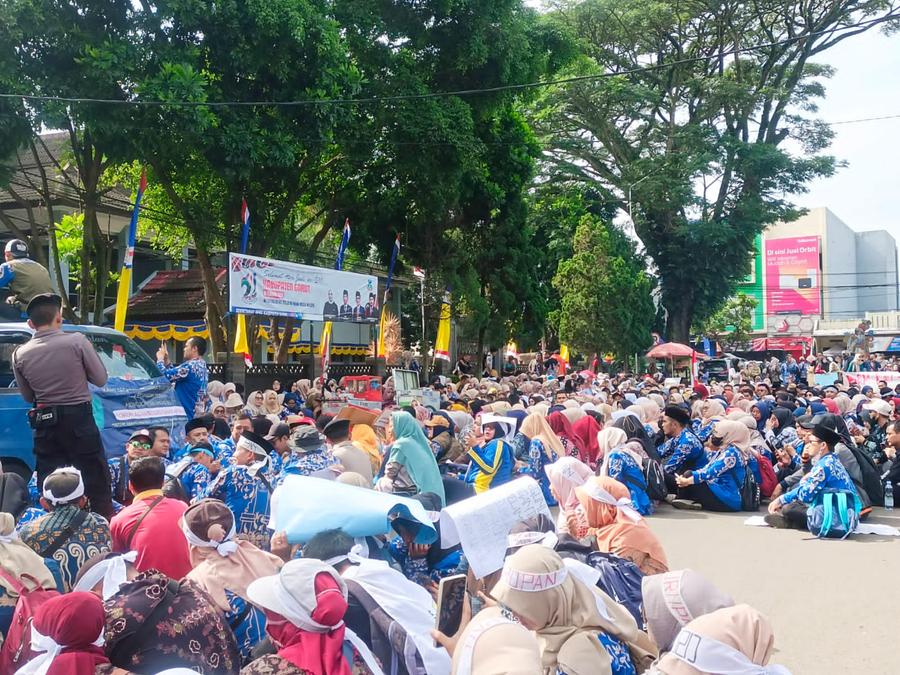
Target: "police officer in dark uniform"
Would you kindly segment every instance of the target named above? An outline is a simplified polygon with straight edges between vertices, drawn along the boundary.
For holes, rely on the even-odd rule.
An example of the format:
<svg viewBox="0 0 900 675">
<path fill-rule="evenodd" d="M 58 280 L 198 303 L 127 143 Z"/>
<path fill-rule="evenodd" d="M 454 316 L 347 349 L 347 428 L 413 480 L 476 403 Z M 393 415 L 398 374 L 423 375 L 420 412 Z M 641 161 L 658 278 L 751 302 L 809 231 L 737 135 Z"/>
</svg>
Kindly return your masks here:
<svg viewBox="0 0 900 675">
<path fill-rule="evenodd" d="M 62 332 L 61 297 L 48 293 L 35 296 L 27 305 L 28 325 L 36 331 L 30 341 L 15 350 L 12 361 L 16 382 L 24 399 L 35 406 L 28 414 L 33 431 L 38 486 L 55 468 L 73 466 L 80 469 L 92 510 L 109 519 L 113 513 L 109 473 L 99 431 L 93 417 L 89 382 L 97 386 L 105 385 L 108 377 L 106 370 L 89 341 L 80 333 Z"/>
</svg>

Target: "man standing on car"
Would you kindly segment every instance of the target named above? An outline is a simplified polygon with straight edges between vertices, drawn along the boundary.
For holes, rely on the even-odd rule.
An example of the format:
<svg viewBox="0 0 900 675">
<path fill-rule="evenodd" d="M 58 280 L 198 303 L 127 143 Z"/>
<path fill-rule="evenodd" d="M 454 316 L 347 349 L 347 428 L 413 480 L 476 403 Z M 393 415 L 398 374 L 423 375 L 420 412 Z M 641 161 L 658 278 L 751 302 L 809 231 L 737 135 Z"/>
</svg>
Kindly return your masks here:
<svg viewBox="0 0 900 675">
<path fill-rule="evenodd" d="M 157 352 L 157 366 L 161 374 L 175 384 L 175 395 L 185 411 L 187 418 L 191 420 L 205 412 L 205 408 L 208 380 L 208 372 L 207 365 L 203 357 L 207 349 L 206 341 L 199 337 L 191 337 L 185 342 L 184 351 L 184 362 L 179 365 L 171 364 L 166 346 L 163 342 Z"/>
<path fill-rule="evenodd" d="M 5 304 L 0 304 L 0 318 L 19 322 L 30 301 L 37 295 L 54 292 L 49 273 L 45 267 L 28 257 L 28 248 L 24 240 L 14 239 L 6 244 L 4 252 L 5 262 L 0 267 L 0 289 L 8 289 L 9 295 Z"/>
<path fill-rule="evenodd" d="M 36 332 L 29 342 L 17 348 L 12 357 L 13 373 L 23 398 L 35 406 L 29 415 L 33 430 L 38 485 L 42 485 L 47 476 L 59 467 L 73 466 L 80 470 L 92 510 L 109 519 L 113 512 L 108 467 L 99 431 L 95 423 L 92 410 L 92 396 L 87 383 L 104 387 L 108 378 L 106 370 L 89 341 L 80 333 L 62 332 L 61 297 L 50 293 L 35 296 L 27 306 L 28 324 Z"/>
</svg>

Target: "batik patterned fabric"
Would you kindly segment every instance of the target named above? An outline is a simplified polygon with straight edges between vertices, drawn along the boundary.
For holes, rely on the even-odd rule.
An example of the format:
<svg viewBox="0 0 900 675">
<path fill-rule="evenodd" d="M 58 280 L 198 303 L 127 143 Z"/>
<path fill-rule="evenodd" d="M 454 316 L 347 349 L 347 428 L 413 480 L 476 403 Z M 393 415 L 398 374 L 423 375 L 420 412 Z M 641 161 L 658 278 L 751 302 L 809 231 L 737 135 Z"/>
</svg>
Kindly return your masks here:
<svg viewBox="0 0 900 675">
<path fill-rule="evenodd" d="M 212 498 L 221 500 L 231 509 L 235 516 L 235 525 L 238 538 L 249 541 L 264 550 L 269 551 L 271 532 L 267 529 L 270 515 L 271 488 L 273 484 L 273 476 L 261 470 L 258 474 L 251 474 L 247 466 L 233 466 L 223 470 L 214 478 L 201 498 Z"/>
<path fill-rule="evenodd" d="M 416 558 L 410 557 L 407 545 L 400 537 L 395 537 L 390 544 L 390 553 L 392 557 L 400 566 L 403 573 L 406 578 L 423 587 L 429 588 L 432 583 L 439 583 L 440 579 L 459 573 L 462 558 L 461 551 L 457 550 L 449 552 L 442 560 L 432 567 L 426 557 Z"/>
<path fill-rule="evenodd" d="M 277 477 L 275 487 L 281 484 L 288 475 L 308 476 L 316 472 L 337 464 L 336 458 L 323 446 L 314 452 L 302 453 L 291 453 L 283 464 L 281 471 Z"/>
<path fill-rule="evenodd" d="M 233 629 L 238 646 L 243 662 L 247 662 L 253 649 L 265 636 L 266 617 L 263 611 L 249 604 L 246 600 L 226 589 L 225 592 L 230 608 L 225 614 L 226 621 Z"/>
<path fill-rule="evenodd" d="M 85 520 L 60 546 L 56 551 L 49 553 L 48 558 L 58 564 L 61 577 L 66 593 L 70 590 L 80 569 L 89 558 L 98 554 L 108 552 L 111 544 L 109 524 L 102 516 L 94 513 L 87 513 Z M 19 533 L 21 540 L 39 554 L 51 544 L 68 526 L 81 510 L 75 506 L 62 506 L 22 527 Z"/>
<path fill-rule="evenodd" d="M 697 435 L 687 429 L 683 429 L 679 436 L 668 440 L 661 447 L 659 453 L 664 460 L 663 470 L 671 476 L 685 469 L 703 466 L 706 462 L 706 457 L 702 444 Z"/>
<path fill-rule="evenodd" d="M 706 466 L 692 473 L 695 483 L 706 482 L 713 493 L 722 503 L 732 510 L 737 511 L 741 510 L 741 496 L 740 492 L 744 482 L 746 468 L 740 451 L 733 444 L 722 450 L 708 455 L 708 462 Z"/>
<path fill-rule="evenodd" d="M 167 366 L 161 361 L 157 362 L 158 371 L 171 382 L 175 384 L 175 395 L 185 411 L 186 415 L 189 420 L 204 414 L 208 399 L 207 389 L 208 381 L 208 371 L 206 362 L 202 359 L 198 358 L 176 365 Z"/>
<path fill-rule="evenodd" d="M 653 505 L 647 494 L 646 482 L 642 469 L 629 453 L 619 450 L 612 450 L 609 455 L 608 468 L 608 476 L 618 481 L 628 488 L 634 508 L 643 515 L 649 515 L 653 513 Z"/>
<path fill-rule="evenodd" d="M 797 501 L 810 505 L 814 503 L 819 493 L 826 489 L 857 494 L 855 485 L 838 457 L 832 453 L 828 453 L 817 460 L 813 467 L 794 488 L 782 497 L 782 503 L 787 504 Z"/>
<path fill-rule="evenodd" d="M 545 449 L 540 439 L 530 439 L 527 453 L 522 457 L 516 456 L 521 461 L 526 461 L 529 465 L 519 471 L 519 475 L 527 475 L 537 480 L 541 488 L 544 498 L 548 505 L 552 507 L 557 505 L 557 502 L 551 493 L 549 479 L 544 469 L 545 466 L 554 462 L 558 459 L 557 453 L 551 449 L 549 459 L 545 453 Z"/>
<path fill-rule="evenodd" d="M 179 584 L 177 595 L 156 621 L 156 625 L 147 632 L 128 662 L 114 664 L 129 671 L 140 672 L 157 672 L 174 667 L 186 667 L 204 675 L 235 674 L 240 670 L 240 656 L 235 638 L 222 613 L 216 609 L 213 600 L 193 582 L 182 580 Z M 148 570 L 122 586 L 117 594 L 104 603 L 106 614 L 105 642 L 108 653 L 113 653 L 121 640 L 131 635 L 146 621 L 153 611 L 167 596 L 168 577 L 155 570 Z"/>
</svg>

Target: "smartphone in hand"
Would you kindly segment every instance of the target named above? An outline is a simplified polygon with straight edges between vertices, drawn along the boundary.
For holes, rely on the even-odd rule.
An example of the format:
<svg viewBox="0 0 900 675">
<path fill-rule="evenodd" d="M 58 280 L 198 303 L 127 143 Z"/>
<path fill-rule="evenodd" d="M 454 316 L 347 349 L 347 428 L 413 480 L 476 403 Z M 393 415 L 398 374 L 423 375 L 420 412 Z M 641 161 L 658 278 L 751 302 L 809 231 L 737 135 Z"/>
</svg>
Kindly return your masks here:
<svg viewBox="0 0 900 675">
<path fill-rule="evenodd" d="M 462 619 L 464 603 L 468 601 L 466 590 L 466 574 L 448 576 L 440 580 L 437 597 L 436 629 L 448 637 L 456 634 L 459 630 Z"/>
</svg>

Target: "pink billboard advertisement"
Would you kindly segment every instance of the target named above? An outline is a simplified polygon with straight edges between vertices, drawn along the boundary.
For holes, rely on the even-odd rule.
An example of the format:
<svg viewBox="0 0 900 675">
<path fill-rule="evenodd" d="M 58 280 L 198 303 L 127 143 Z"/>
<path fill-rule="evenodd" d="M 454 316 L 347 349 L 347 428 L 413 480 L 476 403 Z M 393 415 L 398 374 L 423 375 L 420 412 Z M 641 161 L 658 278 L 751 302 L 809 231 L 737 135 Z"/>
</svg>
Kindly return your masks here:
<svg viewBox="0 0 900 675">
<path fill-rule="evenodd" d="M 821 302 L 820 287 L 821 281 L 819 236 L 813 236 L 765 240 L 766 296 L 767 314 L 788 313 L 817 315 L 821 313 Z"/>
</svg>

